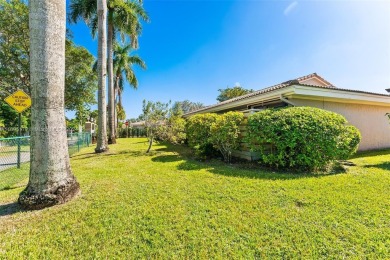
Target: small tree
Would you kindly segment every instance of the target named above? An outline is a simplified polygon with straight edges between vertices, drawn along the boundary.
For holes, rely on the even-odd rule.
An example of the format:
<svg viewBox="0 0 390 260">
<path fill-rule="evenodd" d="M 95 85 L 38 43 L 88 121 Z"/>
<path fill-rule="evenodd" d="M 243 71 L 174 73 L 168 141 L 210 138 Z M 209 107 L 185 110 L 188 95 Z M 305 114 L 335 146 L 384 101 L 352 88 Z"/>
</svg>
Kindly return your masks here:
<svg viewBox="0 0 390 260">
<path fill-rule="evenodd" d="M 217 99 L 217 101 L 221 102 L 237 97 L 250 93 L 251 93 L 255 90 L 251 89 L 244 89 L 244 88 L 240 86 L 237 86 L 233 87 L 228 87 L 225 89 L 220 89 L 218 90 L 220 93 L 216 99 Z"/>
<path fill-rule="evenodd" d="M 149 146 L 146 152 L 149 153 L 159 127 L 160 126 L 165 123 L 169 110 L 169 107 L 170 103 L 155 102 L 143 100 L 143 112 L 142 116 L 145 120 L 145 124 Z"/>
<path fill-rule="evenodd" d="M 211 124 L 210 131 L 211 135 L 210 140 L 214 147 L 220 151 L 224 158 L 224 162 L 230 163 L 231 159 L 232 151 L 239 148 L 241 138 L 240 137 L 240 126 L 245 118 L 241 112 L 229 112 L 225 114 L 218 115 L 215 122 Z"/>
</svg>

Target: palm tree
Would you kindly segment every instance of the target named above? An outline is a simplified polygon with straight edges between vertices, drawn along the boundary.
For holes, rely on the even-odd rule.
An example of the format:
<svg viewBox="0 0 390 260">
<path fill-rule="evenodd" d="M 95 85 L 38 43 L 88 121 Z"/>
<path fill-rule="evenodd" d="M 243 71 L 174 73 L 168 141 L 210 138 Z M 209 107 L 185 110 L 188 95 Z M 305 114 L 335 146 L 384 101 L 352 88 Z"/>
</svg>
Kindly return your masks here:
<svg viewBox="0 0 390 260">
<path fill-rule="evenodd" d="M 114 49 L 113 46 L 115 38 L 115 30 L 120 31 L 123 39 L 125 35 L 129 35 L 134 48 L 138 48 L 138 36 L 141 30 L 141 26 L 139 20 L 148 21 L 148 17 L 145 11 L 141 5 L 142 1 L 134 2 L 124 2 L 121 0 L 110 0 L 108 6 L 108 15 L 109 19 L 108 26 L 108 41 L 107 45 L 108 51 L 108 65 L 109 89 L 108 93 L 109 97 L 108 114 L 109 136 L 109 143 L 113 144 L 116 143 L 115 132 L 115 98 L 113 64 L 113 53 Z"/>
<path fill-rule="evenodd" d="M 120 32 L 123 39 L 127 35 L 130 37 L 133 47 L 138 47 L 138 42 L 137 38 L 141 30 L 140 19 L 148 22 L 148 17 L 145 11 L 141 5 L 142 1 L 108 0 L 108 31 L 107 39 L 108 61 L 107 73 L 108 77 L 108 116 L 109 136 L 108 143 L 116 143 L 115 136 L 115 124 L 114 113 L 115 109 L 114 104 L 114 97 L 113 58 L 113 45 L 116 32 Z M 70 20 L 75 23 L 79 18 L 83 18 L 92 29 L 92 34 L 96 35 L 96 17 L 94 11 L 90 6 L 94 0 L 72 0 L 71 5 L 71 9 Z"/>
<path fill-rule="evenodd" d="M 124 90 L 124 84 L 126 80 L 134 89 L 138 89 L 138 81 L 133 70 L 133 65 L 139 65 L 142 69 L 146 69 L 146 65 L 144 61 L 137 55 L 132 55 L 131 52 L 133 49 L 131 44 L 126 45 L 122 46 L 118 44 L 115 44 L 114 49 L 114 60 L 115 86 L 115 91 L 118 97 L 118 103 L 122 108 L 122 94 Z"/>
<path fill-rule="evenodd" d="M 26 189 L 20 194 L 18 202 L 26 209 L 39 209 L 68 201 L 79 193 L 79 185 L 70 168 L 67 142 L 64 110 L 65 42 L 65 21 L 66 17 L 64 0 L 29 0 L 30 14 L 29 18 L 30 30 L 30 67 L 32 95 L 31 122 L 31 153 L 29 181 Z"/>
<path fill-rule="evenodd" d="M 98 64 L 97 68 L 98 74 L 98 109 L 99 113 L 98 118 L 98 126 L 97 145 L 94 152 L 99 153 L 104 152 L 108 150 L 107 143 L 106 118 L 106 100 L 105 96 L 106 88 L 106 69 L 107 63 L 106 54 L 107 40 L 106 35 L 107 7 L 106 0 L 97 0 L 98 31 Z"/>
</svg>

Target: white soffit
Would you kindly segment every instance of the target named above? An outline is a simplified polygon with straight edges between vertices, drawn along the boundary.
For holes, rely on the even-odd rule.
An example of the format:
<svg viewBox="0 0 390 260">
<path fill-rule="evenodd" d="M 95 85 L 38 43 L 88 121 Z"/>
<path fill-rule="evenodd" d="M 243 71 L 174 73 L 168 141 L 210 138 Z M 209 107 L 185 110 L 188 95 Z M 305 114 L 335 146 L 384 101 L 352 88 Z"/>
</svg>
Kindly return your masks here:
<svg viewBox="0 0 390 260">
<path fill-rule="evenodd" d="M 328 101 L 346 103 L 365 104 L 381 106 L 390 106 L 390 96 L 384 96 L 366 93 L 361 93 L 337 89 L 308 87 L 307 86 L 293 85 L 294 91 L 293 98 L 307 99 L 314 100 Z"/>
</svg>

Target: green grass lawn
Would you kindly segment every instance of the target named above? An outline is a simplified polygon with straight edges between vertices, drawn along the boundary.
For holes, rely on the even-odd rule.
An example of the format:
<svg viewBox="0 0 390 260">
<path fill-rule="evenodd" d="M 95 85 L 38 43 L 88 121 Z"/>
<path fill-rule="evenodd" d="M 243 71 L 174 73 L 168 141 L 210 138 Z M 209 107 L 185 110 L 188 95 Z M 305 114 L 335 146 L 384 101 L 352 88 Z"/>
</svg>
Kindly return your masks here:
<svg viewBox="0 0 390 260">
<path fill-rule="evenodd" d="M 71 158 L 72 168 L 81 185 L 83 195 L 68 203 L 39 211 L 21 212 L 15 202 L 22 187 L 0 191 L 0 258 L 56 258 L 121 258 L 307 258 L 311 259 L 330 258 L 390 258 L 390 151 L 363 154 L 351 160 L 358 165 L 350 167 L 347 172 L 333 175 L 285 174 L 227 165 L 220 162 L 198 162 L 187 158 L 188 151 L 185 147 L 161 145 L 153 147 L 154 151 L 150 156 L 144 153 L 147 147 L 146 139 L 121 139 L 105 154 L 93 154 L 94 147 L 86 148 Z"/>
</svg>

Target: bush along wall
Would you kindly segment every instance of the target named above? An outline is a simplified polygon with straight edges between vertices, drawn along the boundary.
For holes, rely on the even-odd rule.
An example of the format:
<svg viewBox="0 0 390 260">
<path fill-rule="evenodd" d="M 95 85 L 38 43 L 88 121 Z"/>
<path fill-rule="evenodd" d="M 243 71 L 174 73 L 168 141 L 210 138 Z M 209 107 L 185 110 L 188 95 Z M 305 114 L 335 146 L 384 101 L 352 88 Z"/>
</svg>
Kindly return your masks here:
<svg viewBox="0 0 390 260">
<path fill-rule="evenodd" d="M 244 118 L 243 114 L 239 112 L 230 112 L 223 114 L 215 114 L 209 113 L 196 115 L 189 118 L 187 122 L 187 138 L 189 146 L 193 148 L 197 157 L 204 158 L 216 157 L 221 154 L 226 162 L 231 162 L 231 155 L 233 150 L 238 148 L 240 143 L 240 130 L 239 128 Z"/>
<path fill-rule="evenodd" d="M 211 133 L 210 132 L 211 125 L 215 122 L 218 116 L 217 114 L 207 113 L 205 114 L 201 114 L 195 115 L 191 117 L 187 120 L 186 129 L 186 133 L 188 145 L 193 148 L 197 157 L 204 159 L 217 156 L 219 154 L 213 146 L 210 140 Z"/>
<path fill-rule="evenodd" d="M 274 167 L 281 168 L 294 168 L 300 170 L 323 170 L 332 162 L 336 160 L 346 159 L 356 151 L 361 138 L 360 133 L 356 127 L 347 124 L 347 120 L 342 116 L 338 114 L 320 109 L 308 107 L 291 107 L 280 109 L 271 109 L 258 112 L 249 116 L 248 121 L 248 129 L 246 140 L 251 150 L 259 153 L 261 163 Z"/>
</svg>

